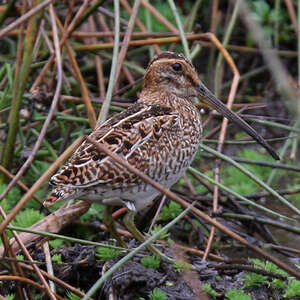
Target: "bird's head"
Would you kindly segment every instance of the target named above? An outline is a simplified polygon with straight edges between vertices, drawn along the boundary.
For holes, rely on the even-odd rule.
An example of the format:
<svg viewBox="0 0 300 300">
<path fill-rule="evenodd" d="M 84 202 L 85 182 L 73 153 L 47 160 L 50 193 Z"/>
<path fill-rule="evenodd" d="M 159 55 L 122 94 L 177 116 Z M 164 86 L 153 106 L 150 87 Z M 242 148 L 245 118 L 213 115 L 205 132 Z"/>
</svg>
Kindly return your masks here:
<svg viewBox="0 0 300 300">
<path fill-rule="evenodd" d="M 196 96 L 197 92 L 195 88 L 201 84 L 199 77 L 196 70 L 190 61 L 188 60 L 181 54 L 166 51 L 154 57 L 149 64 L 145 75 L 144 88 L 149 89 L 162 90 L 167 91 L 177 96 L 187 98 L 191 98 Z"/>
<path fill-rule="evenodd" d="M 145 76 L 144 85 L 144 89 L 156 91 L 166 91 L 179 97 L 183 97 L 186 99 L 192 99 L 196 97 L 213 109 L 215 109 L 225 117 L 233 122 L 246 132 L 264 147 L 265 147 L 272 157 L 278 160 L 279 157 L 272 147 L 248 124 L 240 117 L 229 109 L 219 100 L 212 93 L 201 81 L 195 68 L 189 60 L 188 60 L 181 54 L 166 51 L 159 54 L 154 57 L 149 64 Z"/>
</svg>

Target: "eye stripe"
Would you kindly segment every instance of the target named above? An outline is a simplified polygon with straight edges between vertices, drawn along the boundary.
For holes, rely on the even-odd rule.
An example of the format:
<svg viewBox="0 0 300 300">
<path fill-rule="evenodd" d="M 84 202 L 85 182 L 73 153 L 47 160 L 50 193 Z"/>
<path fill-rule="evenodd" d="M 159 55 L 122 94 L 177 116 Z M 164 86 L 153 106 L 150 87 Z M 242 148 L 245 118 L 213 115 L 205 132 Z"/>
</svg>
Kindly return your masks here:
<svg viewBox="0 0 300 300">
<path fill-rule="evenodd" d="M 149 64 L 147 69 L 155 62 L 161 60 L 170 60 L 168 59 L 177 60 L 184 61 L 184 62 L 189 64 L 190 66 L 194 68 L 191 62 L 185 58 L 182 54 L 170 52 L 168 51 L 164 51 L 166 52 L 162 52 L 162 53 L 155 56 L 153 58 Z"/>
</svg>

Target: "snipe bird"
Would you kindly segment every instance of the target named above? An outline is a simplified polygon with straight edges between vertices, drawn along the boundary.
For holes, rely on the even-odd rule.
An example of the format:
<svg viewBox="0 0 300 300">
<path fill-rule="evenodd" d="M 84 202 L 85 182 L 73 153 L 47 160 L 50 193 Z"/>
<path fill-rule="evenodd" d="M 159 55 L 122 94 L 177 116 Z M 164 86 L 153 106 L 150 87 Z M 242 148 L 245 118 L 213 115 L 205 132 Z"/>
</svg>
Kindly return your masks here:
<svg viewBox="0 0 300 300">
<path fill-rule="evenodd" d="M 202 126 L 200 114 L 193 102 L 195 96 L 234 122 L 267 149 L 274 158 L 278 159 L 277 155 L 267 142 L 251 127 L 237 115 L 225 107 L 201 82 L 193 65 L 183 55 L 171 52 L 163 52 L 153 58 L 148 67 L 145 75 L 143 88 L 137 102 L 104 123 L 97 125 L 89 137 L 109 149 L 168 189 L 179 180 L 193 160 L 202 137 Z M 143 240 L 143 236 L 134 225 L 134 216 L 136 212 L 146 207 L 160 193 L 156 189 L 128 170 L 115 162 L 106 154 L 98 151 L 95 146 L 85 140 L 62 168 L 51 178 L 50 182 L 55 188 L 44 203 L 47 206 L 61 200 L 79 199 L 99 202 L 109 207 L 116 205 L 126 205 L 128 212 L 124 219 L 124 224 L 137 239 Z M 122 243 L 115 230 L 111 225 L 111 214 L 107 211 L 104 219 L 112 234 Z"/>
</svg>

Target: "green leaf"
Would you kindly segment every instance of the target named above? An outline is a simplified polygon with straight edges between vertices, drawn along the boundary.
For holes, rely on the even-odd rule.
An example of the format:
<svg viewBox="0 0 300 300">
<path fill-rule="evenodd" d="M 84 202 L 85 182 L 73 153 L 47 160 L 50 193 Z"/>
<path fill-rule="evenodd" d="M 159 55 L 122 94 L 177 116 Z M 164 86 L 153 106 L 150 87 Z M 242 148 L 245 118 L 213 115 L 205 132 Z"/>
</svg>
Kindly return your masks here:
<svg viewBox="0 0 300 300">
<path fill-rule="evenodd" d="M 165 292 L 158 288 L 156 288 L 150 293 L 149 298 L 149 300 L 166 300 L 167 298 L 167 296 Z"/>
<path fill-rule="evenodd" d="M 299 281 L 295 279 L 290 279 L 288 282 L 287 290 L 283 296 L 286 298 L 295 297 L 300 296 L 300 281 Z"/>
<path fill-rule="evenodd" d="M 255 258 L 254 259 L 250 259 L 250 260 L 254 265 L 263 269 L 265 268 L 265 262 L 259 259 Z"/>
<path fill-rule="evenodd" d="M 203 291 L 204 291 L 208 294 L 213 298 L 216 299 L 217 293 L 212 287 L 211 284 L 207 283 L 205 284 L 203 284 L 202 287 Z"/>
<path fill-rule="evenodd" d="M 152 236 L 153 235 L 162 229 L 162 225 L 158 224 L 158 225 L 156 224 L 151 231 Z M 170 234 L 170 233 L 167 232 L 169 231 L 166 231 L 164 232 L 160 235 L 158 239 L 159 239 L 163 240 L 168 238 Z"/>
<path fill-rule="evenodd" d="M 259 185 L 252 180 L 250 180 L 248 176 L 233 166 L 226 166 L 221 170 L 222 176 L 222 183 L 232 189 L 236 192 L 243 195 L 257 192 L 260 188 Z M 267 161 L 271 161 L 271 158 L 267 155 L 263 154 L 251 149 L 246 149 L 237 152 L 237 156 L 243 158 L 251 160 Z M 259 179 L 263 180 L 267 180 L 268 177 L 272 170 L 272 168 L 257 165 L 243 164 L 244 167 L 251 172 L 256 175 Z M 280 175 L 280 173 L 277 174 Z"/>
<path fill-rule="evenodd" d="M 233 289 L 228 291 L 227 291 L 225 295 L 226 299 L 231 300 L 251 300 L 251 296 L 243 292 L 242 290 Z"/>
<path fill-rule="evenodd" d="M 99 247 L 96 252 L 96 257 L 100 260 L 98 261 L 104 262 L 109 261 L 107 260 L 113 259 L 121 255 L 122 251 L 120 250 L 114 249 L 107 247 Z"/>
<path fill-rule="evenodd" d="M 54 239 L 50 241 L 49 242 L 50 246 L 55 249 L 63 245 L 65 241 L 61 239 Z"/>
<path fill-rule="evenodd" d="M 92 221 L 93 218 L 99 217 L 99 216 L 104 210 L 105 206 L 101 204 L 97 203 L 92 203 L 91 207 L 89 208 L 88 212 L 81 216 L 80 218 L 83 223 L 87 223 L 91 221 Z"/>
<path fill-rule="evenodd" d="M 182 211 L 182 210 L 181 206 L 177 203 L 173 201 L 170 201 L 169 205 L 167 205 L 163 206 L 160 216 L 160 219 L 165 221 L 168 220 L 176 218 Z"/>
<path fill-rule="evenodd" d="M 152 255 L 150 256 L 146 256 L 141 259 L 141 263 L 144 267 L 149 268 L 158 269 L 160 266 L 160 257 L 156 255 Z"/>
<path fill-rule="evenodd" d="M 287 276 L 288 274 L 273 263 L 269 261 L 266 261 L 265 266 L 265 270 L 269 272 L 271 272 L 282 275 Z"/>
<path fill-rule="evenodd" d="M 57 264 L 59 265 L 63 264 L 61 254 L 54 254 L 52 257 L 52 261 Z"/>
<path fill-rule="evenodd" d="M 7 213 L 11 210 L 20 199 L 21 197 L 21 193 L 19 189 L 15 187 L 13 187 L 9 192 L 5 198 L 1 201 L 1 205 L 5 212 Z M 6 188 L 8 186 L 5 184 L 0 184 L 0 194 L 2 194 Z M 1 221 L 1 217 L 0 219 Z"/>
<path fill-rule="evenodd" d="M 37 222 L 44 218 L 44 215 L 38 211 L 33 209 L 26 209 L 22 211 L 17 215 L 12 223 L 16 226 L 24 227 L 26 228 L 31 226 Z"/>
<path fill-rule="evenodd" d="M 282 289 L 286 287 L 287 285 L 288 284 L 284 281 L 276 278 L 277 279 L 273 279 L 271 282 L 271 286 L 275 287 L 277 289 Z"/>
<path fill-rule="evenodd" d="M 17 256 L 16 254 L 16 259 L 20 261 L 24 261 L 24 256 L 20 254 L 18 254 Z"/>
<path fill-rule="evenodd" d="M 67 298 L 67 300 L 80 300 L 81 298 L 81 297 L 73 293 L 68 291 L 66 294 Z M 77 289 L 79 290 L 83 292 L 81 289 Z"/>
<path fill-rule="evenodd" d="M 251 287 L 259 287 L 263 285 L 267 285 L 269 283 L 268 278 L 269 277 L 259 274 L 250 272 L 242 275 L 242 279 L 244 280 L 244 288 Z"/>
<path fill-rule="evenodd" d="M 176 260 L 174 264 L 174 268 L 175 268 L 177 272 L 180 272 L 191 269 L 192 266 L 190 266 L 192 265 L 182 260 Z"/>
<path fill-rule="evenodd" d="M 50 165 L 48 162 L 41 161 L 35 160 L 31 165 L 29 169 L 26 173 L 25 178 L 26 176 L 26 181 L 29 183 L 35 182 L 41 175 L 42 174 L 46 172 Z"/>
</svg>

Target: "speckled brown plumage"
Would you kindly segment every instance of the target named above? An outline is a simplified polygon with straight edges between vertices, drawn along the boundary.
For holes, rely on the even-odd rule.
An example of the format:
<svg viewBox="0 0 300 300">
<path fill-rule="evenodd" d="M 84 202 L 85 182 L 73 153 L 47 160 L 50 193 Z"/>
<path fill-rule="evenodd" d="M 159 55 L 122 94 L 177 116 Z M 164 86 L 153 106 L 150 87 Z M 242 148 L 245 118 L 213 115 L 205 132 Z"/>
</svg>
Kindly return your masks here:
<svg viewBox="0 0 300 300">
<path fill-rule="evenodd" d="M 137 102 L 122 112 L 114 116 L 103 124 L 96 127 L 94 131 L 90 134 L 90 138 L 104 144 L 111 151 L 117 153 L 138 169 L 167 187 L 169 187 L 179 179 L 190 164 L 196 152 L 202 133 L 200 116 L 192 101 L 195 95 L 194 86 L 200 83 L 197 73 L 192 64 L 181 55 L 169 52 L 163 52 L 151 61 L 146 72 L 144 86 L 140 97 Z M 56 187 L 46 200 L 45 205 L 49 205 L 56 201 L 76 198 L 90 200 L 110 204 L 124 204 L 135 210 L 142 209 L 157 196 L 158 192 L 135 175 L 117 164 L 103 153 L 99 153 L 92 144 L 85 141 L 75 152 L 66 164 L 51 178 L 50 183 Z M 174 64 L 180 64 L 180 70 L 174 70 Z"/>
<path fill-rule="evenodd" d="M 105 145 L 109 150 L 118 154 L 129 163 L 167 188 L 171 187 L 184 173 L 186 169 L 191 163 L 194 157 L 201 139 L 202 131 L 200 115 L 193 102 L 195 96 L 208 103 L 247 132 L 267 149 L 276 160 L 278 156 L 268 143 L 260 136 L 244 121 L 238 116 L 227 109 L 201 82 L 193 65 L 180 54 L 169 52 L 163 52 L 152 59 L 147 69 L 141 94 L 137 102 L 124 111 L 114 116 L 103 124 L 96 126 L 95 130 L 90 134 L 90 138 Z M 142 209 L 160 193 L 150 185 L 143 182 L 140 178 L 112 160 L 109 156 L 96 150 L 93 145 L 85 141 L 75 152 L 67 163 L 51 178 L 50 183 L 56 187 L 46 200 L 44 205 L 50 205 L 54 202 L 61 200 L 76 199 L 84 199 L 110 205 L 123 204 L 133 211 Z"/>
</svg>

